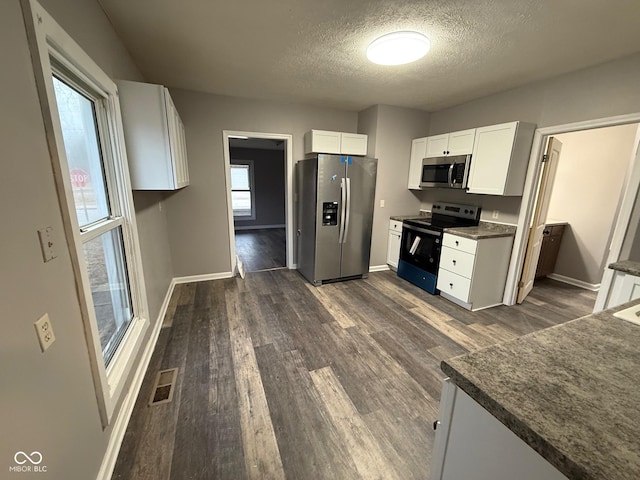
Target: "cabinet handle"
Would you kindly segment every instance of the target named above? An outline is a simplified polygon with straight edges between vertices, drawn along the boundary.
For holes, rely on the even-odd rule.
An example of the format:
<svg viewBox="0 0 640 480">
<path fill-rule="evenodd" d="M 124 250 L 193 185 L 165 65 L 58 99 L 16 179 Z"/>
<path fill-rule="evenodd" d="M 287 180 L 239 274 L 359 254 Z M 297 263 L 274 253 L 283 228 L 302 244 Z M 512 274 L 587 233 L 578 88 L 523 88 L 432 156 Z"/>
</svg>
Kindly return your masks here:
<svg viewBox="0 0 640 480">
<path fill-rule="evenodd" d="M 450 285 L 450 288 L 453 288 L 453 283 L 448 284 Z"/>
<path fill-rule="evenodd" d="M 433 429 L 434 431 L 437 430 L 438 426 L 440 425 L 440 421 L 438 420 L 437 420 L 433 422 Z"/>
<path fill-rule="evenodd" d="M 446 155 L 447 152 L 445 151 L 443 151 L 443 155 Z"/>
<path fill-rule="evenodd" d="M 459 241 L 456 240 L 455 242 L 456 246 L 459 246 Z"/>
<path fill-rule="evenodd" d="M 456 266 L 456 260 L 452 260 L 454 266 L 455 264 Z"/>
</svg>

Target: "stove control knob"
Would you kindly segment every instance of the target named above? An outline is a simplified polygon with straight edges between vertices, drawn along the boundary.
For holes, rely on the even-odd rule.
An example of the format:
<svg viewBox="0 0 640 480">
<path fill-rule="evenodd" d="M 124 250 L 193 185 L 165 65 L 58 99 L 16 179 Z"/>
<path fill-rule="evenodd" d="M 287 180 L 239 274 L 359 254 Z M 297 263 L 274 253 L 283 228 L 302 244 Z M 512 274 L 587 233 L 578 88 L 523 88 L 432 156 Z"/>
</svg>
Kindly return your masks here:
<svg viewBox="0 0 640 480">
<path fill-rule="evenodd" d="M 469 214 L 473 215 L 475 213 L 473 212 L 475 211 L 471 210 L 470 209 Z"/>
<path fill-rule="evenodd" d="M 466 214 L 470 213 L 469 212 L 469 210 L 465 209 L 464 212 Z"/>
</svg>

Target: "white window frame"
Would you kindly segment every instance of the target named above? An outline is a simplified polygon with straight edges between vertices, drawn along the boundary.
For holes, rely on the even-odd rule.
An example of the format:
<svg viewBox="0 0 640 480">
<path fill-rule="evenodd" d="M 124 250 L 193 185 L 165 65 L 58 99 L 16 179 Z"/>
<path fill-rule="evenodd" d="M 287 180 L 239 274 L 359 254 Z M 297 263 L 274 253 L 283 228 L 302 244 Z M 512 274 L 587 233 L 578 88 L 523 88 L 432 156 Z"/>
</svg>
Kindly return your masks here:
<svg viewBox="0 0 640 480">
<path fill-rule="evenodd" d="M 149 317 L 138 236 L 126 155 L 117 86 L 35 0 L 23 0 L 22 5 L 32 53 L 34 71 L 45 125 L 67 241 L 72 262 L 99 410 L 104 429 L 110 424 L 117 404 L 124 392 L 125 383 L 133 367 L 149 324 Z M 98 121 L 107 133 L 106 138 L 101 138 L 106 180 L 109 186 L 110 200 L 121 220 L 126 265 L 129 278 L 133 318 L 108 367 L 104 362 L 83 247 L 73 194 L 52 78 L 52 57 L 102 100 L 96 103 Z"/>
<path fill-rule="evenodd" d="M 249 168 L 249 188 L 251 199 L 251 216 L 244 215 L 238 216 L 234 215 L 234 221 L 247 221 L 256 220 L 255 188 L 254 165 L 254 160 L 240 160 L 232 159 L 230 163 L 230 167 L 234 165 L 247 165 Z M 235 190 L 231 189 L 231 193 Z"/>
</svg>

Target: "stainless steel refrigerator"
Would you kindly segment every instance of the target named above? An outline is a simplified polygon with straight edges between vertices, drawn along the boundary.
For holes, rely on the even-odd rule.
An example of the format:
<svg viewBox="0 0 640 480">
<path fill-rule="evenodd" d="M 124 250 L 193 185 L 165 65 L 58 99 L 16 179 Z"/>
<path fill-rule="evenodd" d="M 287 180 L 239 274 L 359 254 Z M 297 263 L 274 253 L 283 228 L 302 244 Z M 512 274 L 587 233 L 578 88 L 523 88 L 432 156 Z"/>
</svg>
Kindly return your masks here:
<svg viewBox="0 0 640 480">
<path fill-rule="evenodd" d="M 297 162 L 296 169 L 298 227 L 297 234 L 297 262 L 300 273 L 313 284 L 320 285 L 324 282 L 342 279 L 368 276 L 377 167 L 377 159 L 353 156 L 320 154 Z"/>
</svg>

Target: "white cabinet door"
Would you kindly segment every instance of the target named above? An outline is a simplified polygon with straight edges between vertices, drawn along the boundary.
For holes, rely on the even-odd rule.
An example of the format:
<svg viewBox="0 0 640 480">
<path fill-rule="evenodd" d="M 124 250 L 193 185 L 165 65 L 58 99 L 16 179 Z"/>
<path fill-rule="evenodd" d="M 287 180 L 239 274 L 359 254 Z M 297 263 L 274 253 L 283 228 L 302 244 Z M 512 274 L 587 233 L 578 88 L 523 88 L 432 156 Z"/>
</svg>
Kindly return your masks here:
<svg viewBox="0 0 640 480">
<path fill-rule="evenodd" d="M 446 134 L 427 137 L 426 151 L 425 158 L 437 157 L 455 155 L 467 155 L 472 153 L 474 144 L 476 129 L 470 129 L 468 130 L 458 131 Z"/>
<path fill-rule="evenodd" d="M 460 131 L 449 133 L 448 149 L 447 147 L 448 155 L 465 155 L 472 154 L 473 150 L 475 137 L 476 133 L 476 129 Z"/>
<path fill-rule="evenodd" d="M 341 137 L 340 132 L 317 130 L 312 130 L 305 133 L 304 140 L 305 150 L 305 154 L 314 153 L 318 153 L 337 154 L 341 153 Z"/>
<path fill-rule="evenodd" d="M 612 308 L 630 301 L 640 298 L 640 277 L 617 271 L 614 279 L 610 297 L 606 308 Z"/>
<path fill-rule="evenodd" d="M 449 140 L 449 134 L 443 134 L 434 136 L 426 137 L 426 149 L 425 158 L 439 157 L 447 155 L 448 146 Z"/>
<path fill-rule="evenodd" d="M 401 234 L 393 230 L 389 230 L 388 246 L 387 259 L 387 264 L 397 269 L 400 251 L 401 241 Z"/>
<path fill-rule="evenodd" d="M 474 149 L 472 158 L 470 176 L 468 186 L 468 192 L 485 194 L 502 195 L 506 184 L 517 125 L 517 122 L 479 128 L 477 129 Z"/>
<path fill-rule="evenodd" d="M 533 137 L 535 130 L 535 125 L 521 122 L 510 122 L 476 129 L 475 139 L 468 185 L 468 193 L 513 196 L 518 196 L 522 195 L 524 183 Z"/>
<path fill-rule="evenodd" d="M 564 475 L 462 390 L 447 379 L 443 385 L 439 421 L 436 436 L 430 476 L 431 480 L 461 480 L 465 479 L 482 480 L 569 480 Z"/>
<path fill-rule="evenodd" d="M 132 190 L 175 190 L 189 185 L 189 181 L 184 130 L 183 124 L 167 89 L 161 85 L 127 81 L 118 81 L 118 89 L 132 186 Z"/>
<path fill-rule="evenodd" d="M 418 138 L 413 140 L 412 141 L 411 154 L 409 170 L 408 184 L 408 188 L 417 190 L 421 189 L 420 185 L 422 173 L 422 161 L 426 154 L 427 138 Z"/>
<path fill-rule="evenodd" d="M 368 136 L 363 134 L 359 134 L 347 133 L 341 132 L 341 142 L 340 153 L 350 155 L 356 155 L 363 156 L 367 155 L 367 146 Z"/>
</svg>

